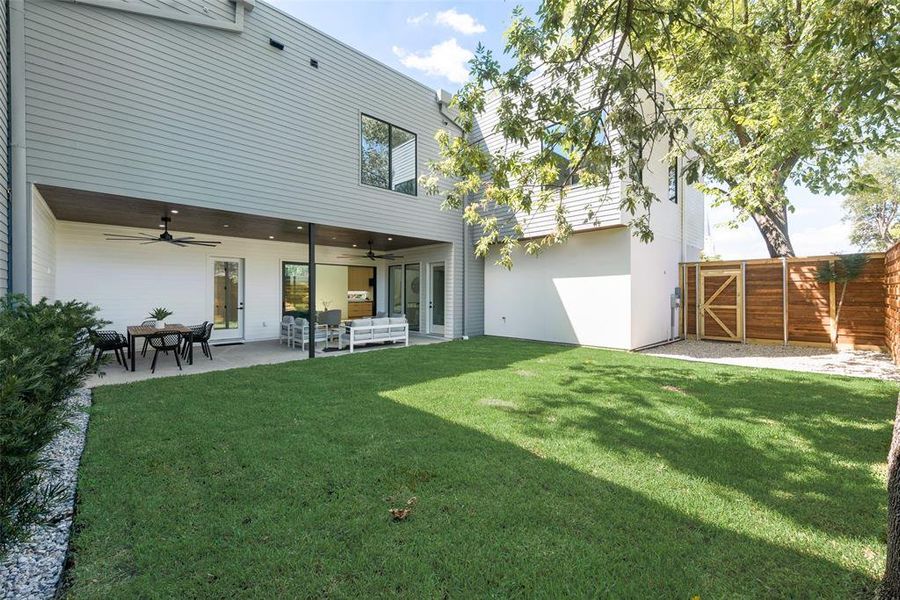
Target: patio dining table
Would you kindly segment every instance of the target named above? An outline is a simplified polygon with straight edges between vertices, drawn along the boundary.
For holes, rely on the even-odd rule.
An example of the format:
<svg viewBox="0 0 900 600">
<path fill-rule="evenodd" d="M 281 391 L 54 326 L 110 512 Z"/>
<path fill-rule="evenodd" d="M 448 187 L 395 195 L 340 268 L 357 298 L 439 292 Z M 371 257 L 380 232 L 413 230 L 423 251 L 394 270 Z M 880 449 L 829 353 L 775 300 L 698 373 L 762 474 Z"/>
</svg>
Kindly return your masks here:
<svg viewBox="0 0 900 600">
<path fill-rule="evenodd" d="M 192 329 L 180 324 L 167 324 L 162 328 L 157 328 L 151 325 L 141 325 L 129 326 L 126 328 L 127 334 L 127 339 L 130 362 L 130 371 L 135 372 L 136 357 L 135 340 L 141 337 L 155 337 L 169 334 L 178 333 L 190 337 Z M 193 343 L 190 343 L 188 351 L 188 364 L 193 364 Z"/>
</svg>

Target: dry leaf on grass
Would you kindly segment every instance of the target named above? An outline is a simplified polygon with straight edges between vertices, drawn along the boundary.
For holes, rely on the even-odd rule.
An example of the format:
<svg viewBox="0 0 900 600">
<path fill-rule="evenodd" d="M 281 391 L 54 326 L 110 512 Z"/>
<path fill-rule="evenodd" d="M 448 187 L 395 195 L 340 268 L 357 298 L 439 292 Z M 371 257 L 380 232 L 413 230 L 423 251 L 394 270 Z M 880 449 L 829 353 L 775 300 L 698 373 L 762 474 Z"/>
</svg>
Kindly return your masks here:
<svg viewBox="0 0 900 600">
<path fill-rule="evenodd" d="M 389 512 L 394 522 L 397 522 L 405 520 L 410 516 L 417 501 L 417 497 L 411 497 L 407 502 L 405 507 L 401 508 L 390 508 Z"/>
<path fill-rule="evenodd" d="M 683 390 L 677 387 L 669 385 L 662 386 L 663 390 L 672 392 L 677 393 L 683 395 L 687 395 L 687 393 Z"/>
</svg>

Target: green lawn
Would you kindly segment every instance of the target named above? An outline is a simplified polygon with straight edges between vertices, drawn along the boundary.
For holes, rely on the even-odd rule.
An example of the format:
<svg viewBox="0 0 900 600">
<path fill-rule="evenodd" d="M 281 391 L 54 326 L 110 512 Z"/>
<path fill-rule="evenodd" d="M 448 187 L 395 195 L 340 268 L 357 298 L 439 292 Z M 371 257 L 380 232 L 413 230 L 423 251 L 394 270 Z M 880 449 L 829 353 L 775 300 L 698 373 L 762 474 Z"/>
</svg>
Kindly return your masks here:
<svg viewBox="0 0 900 600">
<path fill-rule="evenodd" d="M 871 594 L 884 561 L 885 463 L 898 387 L 885 382 L 708 365 L 617 352 L 481 338 L 472 340 L 144 382 L 97 389 L 81 471 L 69 593 L 76 598 L 321 597 L 509 597 L 724 598 L 846 598 Z M 407 521 L 392 522 L 387 511 L 414 496 L 419 500 Z"/>
</svg>

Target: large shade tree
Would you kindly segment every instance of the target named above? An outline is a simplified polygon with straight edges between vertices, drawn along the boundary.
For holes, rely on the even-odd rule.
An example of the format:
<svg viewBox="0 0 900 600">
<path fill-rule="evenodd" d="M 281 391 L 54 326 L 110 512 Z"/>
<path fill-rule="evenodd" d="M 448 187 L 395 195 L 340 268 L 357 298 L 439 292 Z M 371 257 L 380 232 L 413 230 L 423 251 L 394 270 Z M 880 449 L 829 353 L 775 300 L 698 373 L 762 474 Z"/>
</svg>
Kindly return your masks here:
<svg viewBox="0 0 900 600">
<path fill-rule="evenodd" d="M 794 254 L 789 235 L 786 185 L 792 181 L 816 191 L 836 191 L 846 185 L 859 153 L 897 141 L 897 8 L 891 0 L 543 0 L 534 17 L 517 8 L 507 38 L 505 65 L 487 49 L 479 48 L 471 65 L 471 78 L 454 99 L 464 136 L 438 133 L 443 156 L 423 182 L 424 189 L 437 193 L 441 176 L 455 181 L 445 193 L 447 207 L 464 207 L 466 220 L 483 231 L 476 251 L 483 256 L 492 245 L 500 248 L 500 263 L 511 266 L 511 249 L 523 242 L 521 226 L 504 227 L 497 206 L 517 215 L 553 210 L 557 225 L 551 234 L 525 242 L 526 252 L 565 240 L 572 230 L 565 208 L 565 195 L 572 184 L 602 187 L 618 176 L 627 182 L 621 206 L 632 214 L 632 231 L 646 242 L 654 237 L 648 215 L 656 199 L 633 174 L 643 166 L 653 144 L 665 143 L 670 155 L 685 155 L 687 176 L 717 201 L 735 207 L 739 220 L 754 220 L 772 257 Z M 477 118 L 494 98 L 499 116 L 494 129 L 475 136 Z M 506 143 L 488 150 L 483 137 L 500 136 Z M 560 152 L 569 158 L 560 164 Z"/>
<path fill-rule="evenodd" d="M 843 204 L 845 214 L 844 221 L 852 224 L 850 241 L 862 249 L 876 251 L 885 251 L 900 240 L 900 153 L 887 155 L 871 155 L 866 157 L 860 168 L 860 176 L 854 183 Z"/>
</svg>

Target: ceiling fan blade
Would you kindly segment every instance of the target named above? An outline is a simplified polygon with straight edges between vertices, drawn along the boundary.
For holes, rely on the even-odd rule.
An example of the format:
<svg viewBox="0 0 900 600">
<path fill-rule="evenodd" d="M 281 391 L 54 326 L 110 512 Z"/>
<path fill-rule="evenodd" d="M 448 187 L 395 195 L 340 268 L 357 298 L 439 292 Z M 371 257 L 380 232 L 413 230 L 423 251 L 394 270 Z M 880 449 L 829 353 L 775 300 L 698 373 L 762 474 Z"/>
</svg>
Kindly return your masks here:
<svg viewBox="0 0 900 600">
<path fill-rule="evenodd" d="M 158 239 L 154 239 L 152 240 L 140 242 L 142 243 L 139 245 L 144 245 L 156 243 L 163 241 L 163 240 Z"/>
<path fill-rule="evenodd" d="M 177 240 L 173 240 L 173 243 L 178 243 L 181 245 L 191 245 L 209 247 L 216 247 L 222 242 L 214 241 L 184 241 L 179 239 Z"/>
<path fill-rule="evenodd" d="M 108 240 L 134 240 L 153 239 L 157 239 L 158 236 L 142 235 L 135 235 L 113 234 L 105 234 Z"/>
<path fill-rule="evenodd" d="M 172 238 L 178 241 L 182 241 L 193 240 L 196 238 L 190 236 L 188 237 L 186 237 Z"/>
<path fill-rule="evenodd" d="M 375 258 L 387 260 L 393 260 L 401 258 L 404 256 L 400 255 L 386 254 L 384 255 L 380 255 L 375 257 Z"/>
</svg>

